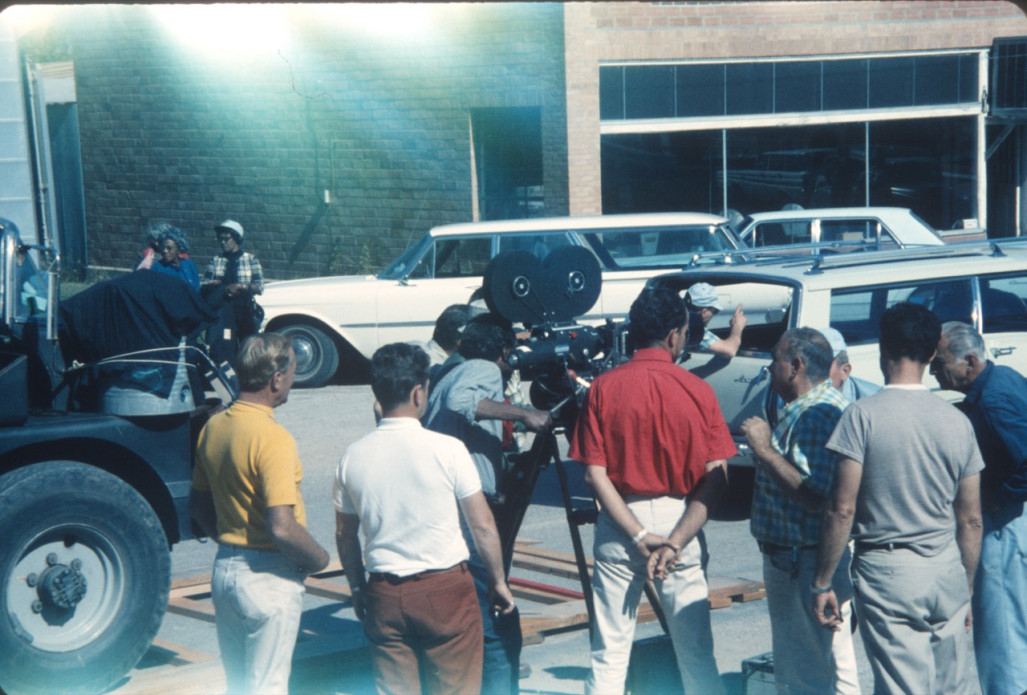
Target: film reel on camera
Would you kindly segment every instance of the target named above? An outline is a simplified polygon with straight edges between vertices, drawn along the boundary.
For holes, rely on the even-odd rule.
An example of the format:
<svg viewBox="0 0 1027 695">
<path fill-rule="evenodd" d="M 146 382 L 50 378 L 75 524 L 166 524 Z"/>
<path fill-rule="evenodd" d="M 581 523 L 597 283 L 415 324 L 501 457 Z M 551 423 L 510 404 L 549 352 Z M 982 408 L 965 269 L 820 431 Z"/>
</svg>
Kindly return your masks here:
<svg viewBox="0 0 1027 695">
<path fill-rule="evenodd" d="M 483 276 L 483 292 L 486 303 L 490 310 L 501 315 L 512 323 L 539 324 L 568 322 L 584 314 L 595 305 L 601 290 L 602 275 L 598 261 L 587 249 L 577 246 L 564 246 L 552 251 L 541 261 L 529 251 L 514 251 L 498 254 L 489 264 Z"/>
</svg>

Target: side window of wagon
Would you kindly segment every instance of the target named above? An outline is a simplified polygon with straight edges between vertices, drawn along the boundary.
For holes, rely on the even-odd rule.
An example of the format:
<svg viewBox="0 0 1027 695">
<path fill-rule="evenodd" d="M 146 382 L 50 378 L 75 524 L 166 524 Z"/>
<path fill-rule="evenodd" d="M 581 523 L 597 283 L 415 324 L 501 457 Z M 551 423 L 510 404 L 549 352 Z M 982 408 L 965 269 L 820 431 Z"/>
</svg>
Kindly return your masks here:
<svg viewBox="0 0 1027 695">
<path fill-rule="evenodd" d="M 475 276 L 482 275 L 490 259 L 492 238 L 487 236 L 465 238 L 447 238 L 436 241 L 435 246 L 435 270 L 434 277 L 438 278 Z"/>
<path fill-rule="evenodd" d="M 980 281 L 983 327 L 985 333 L 1017 331 L 1027 331 L 1027 273 L 1011 276 L 998 276 L 982 277 Z"/>
<path fill-rule="evenodd" d="M 876 341 L 879 335 L 879 319 L 884 310 L 898 303 L 907 301 L 923 305 L 935 313 L 942 322 L 955 320 L 972 323 L 974 315 L 973 282 L 971 278 L 918 281 L 917 283 L 832 290 L 830 325 L 840 331 L 849 344 Z"/>
<path fill-rule="evenodd" d="M 544 260 L 551 251 L 557 248 L 570 245 L 571 241 L 567 231 L 543 231 L 520 234 L 503 234 L 498 236 L 499 245 L 498 254 L 513 250 L 525 250 L 531 252 L 540 260 Z"/>
</svg>

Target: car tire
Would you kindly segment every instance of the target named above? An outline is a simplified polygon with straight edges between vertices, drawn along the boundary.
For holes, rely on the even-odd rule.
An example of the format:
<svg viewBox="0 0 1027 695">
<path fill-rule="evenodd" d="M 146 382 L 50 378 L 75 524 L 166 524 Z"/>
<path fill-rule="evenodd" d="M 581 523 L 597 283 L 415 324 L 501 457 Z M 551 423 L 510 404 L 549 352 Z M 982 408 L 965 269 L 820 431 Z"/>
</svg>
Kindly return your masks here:
<svg viewBox="0 0 1027 695">
<path fill-rule="evenodd" d="M 335 374 L 339 365 L 339 352 L 334 342 L 321 330 L 308 324 L 295 324 L 276 329 L 276 332 L 292 337 L 297 361 L 294 385 L 303 388 L 314 388 L 324 386 Z"/>
<path fill-rule="evenodd" d="M 171 563 L 168 543 L 159 519 L 145 499 L 123 480 L 92 466 L 68 461 L 52 461 L 29 465 L 0 476 L 0 528 L 6 529 L 0 555 L 0 685 L 8 695 L 42 693 L 94 693 L 106 691 L 136 665 L 158 631 L 168 601 Z"/>
</svg>

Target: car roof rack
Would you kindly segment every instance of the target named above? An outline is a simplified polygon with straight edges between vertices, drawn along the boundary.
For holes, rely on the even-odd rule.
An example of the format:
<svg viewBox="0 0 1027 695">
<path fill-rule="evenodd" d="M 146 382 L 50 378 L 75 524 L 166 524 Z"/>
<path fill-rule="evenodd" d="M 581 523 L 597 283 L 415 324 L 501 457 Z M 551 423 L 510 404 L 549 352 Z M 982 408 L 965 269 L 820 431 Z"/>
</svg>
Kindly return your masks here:
<svg viewBox="0 0 1027 695">
<path fill-rule="evenodd" d="M 923 259 L 992 256 L 1005 256 L 998 244 L 992 243 L 970 242 L 966 244 L 959 243 L 947 245 L 911 247 L 876 252 L 869 254 L 841 254 L 819 255 L 814 258 L 807 274 L 813 274 L 836 268 L 851 267 L 880 263 L 903 262 Z"/>
<path fill-rule="evenodd" d="M 797 244 L 772 245 L 750 248 L 742 248 L 693 254 L 687 267 L 698 267 L 704 261 L 720 264 L 800 261 L 809 261 L 820 257 L 829 258 L 839 256 L 846 257 L 852 253 L 869 251 L 879 253 L 880 242 L 867 240 L 812 242 Z M 907 246 L 904 250 L 921 247 Z M 923 248 L 938 248 L 932 246 Z"/>
</svg>

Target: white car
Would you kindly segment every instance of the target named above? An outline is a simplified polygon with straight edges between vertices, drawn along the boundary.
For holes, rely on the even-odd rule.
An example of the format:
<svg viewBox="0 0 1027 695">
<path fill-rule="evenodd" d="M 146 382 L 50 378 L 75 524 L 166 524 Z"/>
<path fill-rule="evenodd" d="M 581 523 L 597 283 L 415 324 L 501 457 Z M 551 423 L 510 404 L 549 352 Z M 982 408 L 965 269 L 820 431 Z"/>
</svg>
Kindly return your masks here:
<svg viewBox="0 0 1027 695">
<path fill-rule="evenodd" d="M 943 321 L 959 320 L 971 324 L 982 334 L 994 360 L 1027 375 L 1027 244 L 1021 239 L 1004 239 L 986 243 L 973 242 L 921 248 L 844 254 L 766 258 L 698 267 L 655 277 L 649 284 L 667 286 L 682 292 L 699 280 L 714 285 L 724 306 L 744 301 L 748 319 L 739 352 L 730 360 L 699 350 L 692 352 L 683 366 L 711 383 L 742 456 L 731 461 L 733 465 L 752 466 L 740 427 L 745 418 L 763 413 L 773 403 L 767 397 L 772 346 L 787 329 L 795 327 L 835 328 L 845 337 L 853 376 L 879 384 L 884 382 L 879 368 L 878 323 L 883 310 L 901 301 L 923 303 Z M 962 394 L 941 390 L 934 377 L 927 373 L 923 382 L 948 400 L 962 399 Z M 727 327 L 714 327 L 714 332 L 726 336 Z"/>
<path fill-rule="evenodd" d="M 296 385 L 314 387 L 327 383 L 338 370 L 341 360 L 365 363 L 379 346 L 392 342 L 430 339 L 436 318 L 450 304 L 468 302 L 474 291 L 482 285 L 482 275 L 491 257 L 508 250 L 528 250 L 542 260 L 554 248 L 574 245 L 590 250 L 602 269 L 603 287 L 597 303 L 579 320 L 594 323 L 625 316 L 647 279 L 660 272 L 683 267 L 697 254 L 736 250 L 741 246 L 725 217 L 694 213 L 654 213 L 650 214 L 544 218 L 436 226 L 377 276 L 327 277 L 269 283 L 259 301 L 265 310 L 264 329 L 292 335 L 297 355 Z M 343 363 L 343 370 L 357 366 Z"/>
<path fill-rule="evenodd" d="M 829 244 L 844 252 L 849 245 L 854 250 L 872 248 L 883 249 L 941 245 L 948 242 L 985 238 L 983 230 L 971 229 L 938 232 L 907 208 L 882 207 L 802 209 L 755 213 L 748 216 L 737 234 L 747 247 L 761 247 L 797 244 Z"/>
</svg>

